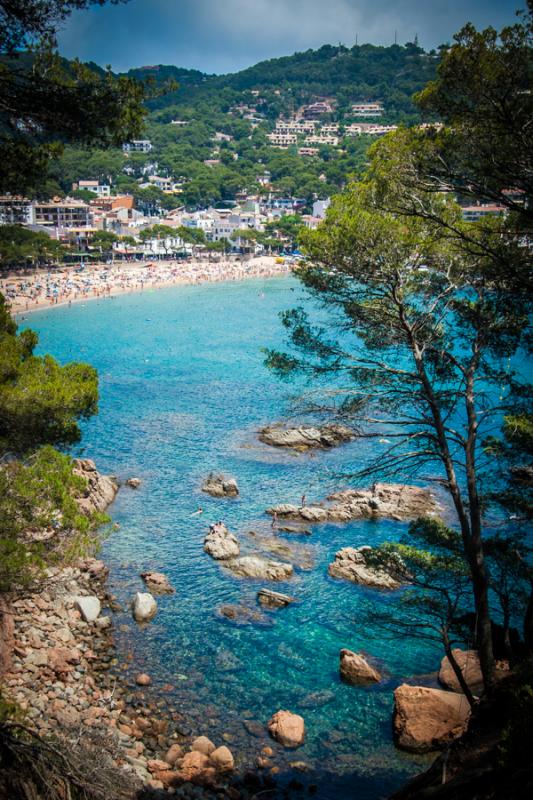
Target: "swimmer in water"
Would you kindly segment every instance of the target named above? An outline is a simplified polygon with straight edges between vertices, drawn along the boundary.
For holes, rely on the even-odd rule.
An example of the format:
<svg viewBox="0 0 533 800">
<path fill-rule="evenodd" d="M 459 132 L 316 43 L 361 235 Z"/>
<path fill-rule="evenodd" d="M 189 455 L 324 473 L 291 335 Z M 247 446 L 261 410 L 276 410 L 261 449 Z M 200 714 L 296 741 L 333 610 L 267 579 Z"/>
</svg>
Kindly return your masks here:
<svg viewBox="0 0 533 800">
<path fill-rule="evenodd" d="M 191 514 L 191 516 L 195 516 L 200 515 L 203 513 L 203 510 L 201 506 L 199 506 L 197 510 Z"/>
</svg>

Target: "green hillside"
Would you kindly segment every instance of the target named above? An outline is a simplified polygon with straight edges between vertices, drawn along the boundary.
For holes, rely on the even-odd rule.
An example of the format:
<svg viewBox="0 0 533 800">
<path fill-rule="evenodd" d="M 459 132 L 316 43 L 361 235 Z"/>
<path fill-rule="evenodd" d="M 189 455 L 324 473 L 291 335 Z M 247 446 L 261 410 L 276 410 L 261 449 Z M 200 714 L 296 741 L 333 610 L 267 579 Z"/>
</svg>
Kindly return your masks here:
<svg viewBox="0 0 533 800">
<path fill-rule="evenodd" d="M 239 192 L 255 193 L 262 190 L 258 178 L 270 172 L 272 189 L 279 194 L 300 197 L 309 205 L 315 197 L 326 197 L 339 190 L 350 175 L 355 173 L 365 164 L 365 154 L 372 137 L 366 135 L 344 138 L 344 126 L 357 120 L 350 114 L 353 102 L 381 101 L 385 111 L 378 121 L 389 124 L 416 124 L 421 118 L 411 96 L 434 77 L 439 56 L 436 52 L 427 53 L 414 44 L 386 46 L 361 45 L 350 48 L 329 46 L 266 61 L 234 74 L 216 76 L 172 66 L 156 65 L 130 70 L 129 75 L 163 88 L 172 80 L 178 87 L 149 99 L 145 135 L 154 144 L 150 154 L 133 154 L 126 158 L 121 151 L 93 152 L 67 150 L 54 169 L 42 193 L 69 191 L 72 182 L 81 179 L 111 180 L 118 190 L 133 193 L 139 200 L 169 208 L 184 204 L 191 208 L 234 201 Z M 305 105 L 326 97 L 333 109 L 319 121 L 340 125 L 338 146 L 320 145 L 312 158 L 299 156 L 295 145 L 284 150 L 272 146 L 267 137 L 279 118 L 289 118 Z M 138 181 L 155 164 L 157 173 L 179 184 L 177 195 L 167 195 L 154 187 L 140 189 Z"/>
</svg>

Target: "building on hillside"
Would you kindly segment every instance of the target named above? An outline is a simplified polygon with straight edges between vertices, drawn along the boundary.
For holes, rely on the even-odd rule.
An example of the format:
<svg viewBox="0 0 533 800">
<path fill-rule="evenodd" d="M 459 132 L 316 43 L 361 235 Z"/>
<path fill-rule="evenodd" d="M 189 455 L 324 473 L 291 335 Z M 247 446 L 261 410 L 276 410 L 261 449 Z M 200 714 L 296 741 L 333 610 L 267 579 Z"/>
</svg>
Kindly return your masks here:
<svg viewBox="0 0 533 800">
<path fill-rule="evenodd" d="M 311 136 L 307 136 L 305 140 L 305 145 L 327 145 L 336 147 L 339 143 L 339 137 L 331 135 L 313 135 Z"/>
<path fill-rule="evenodd" d="M 72 190 L 84 190 L 92 192 L 100 197 L 110 197 L 111 193 L 111 187 L 107 184 L 100 184 L 100 182 L 96 180 L 80 180 L 77 182 L 72 184 Z"/>
<path fill-rule="evenodd" d="M 326 212 L 331 202 L 330 198 L 323 200 L 317 200 L 313 203 L 312 212 L 312 216 L 315 218 L 324 219 L 326 215 Z"/>
<path fill-rule="evenodd" d="M 181 120 L 171 120 L 170 124 L 177 126 L 187 126 L 189 123 L 189 121 Z"/>
<path fill-rule="evenodd" d="M 345 136 L 371 135 L 372 136 L 383 135 L 397 129 L 398 125 L 388 125 L 369 123 L 352 123 L 345 128 Z"/>
<path fill-rule="evenodd" d="M 339 123 L 331 123 L 329 124 L 325 124 L 321 126 L 320 131 L 320 135 L 333 135 L 337 136 L 339 133 Z"/>
<path fill-rule="evenodd" d="M 211 168 L 220 165 L 221 163 L 220 159 L 216 158 L 212 158 L 210 159 L 206 159 L 203 161 L 204 165 L 205 165 Z"/>
<path fill-rule="evenodd" d="M 485 204 L 479 205 L 462 206 L 461 211 L 463 220 L 471 222 L 476 222 L 486 217 L 501 216 L 506 212 L 506 207 L 495 204 Z"/>
<path fill-rule="evenodd" d="M 286 122 L 279 119 L 276 123 L 275 132 L 281 134 L 286 134 L 303 135 L 314 132 L 316 124 L 316 121 L 312 120 L 302 121 L 294 121 L 294 120 Z"/>
<path fill-rule="evenodd" d="M 155 175 L 149 175 L 148 180 L 149 184 L 154 186 L 162 191 L 168 192 L 172 191 L 173 187 L 173 182 L 171 178 Z"/>
<path fill-rule="evenodd" d="M 290 146 L 296 145 L 297 141 L 297 137 L 296 134 L 282 133 L 275 131 L 268 134 L 267 137 L 272 145 L 276 147 L 284 148 L 284 149 Z"/>
<path fill-rule="evenodd" d="M 362 118 L 371 117 L 378 117 L 383 115 L 384 109 L 382 102 L 361 102 L 353 104 L 351 108 L 353 116 Z"/>
<path fill-rule="evenodd" d="M 34 223 L 34 216 L 32 202 L 28 199 L 23 197 L 7 195 L 0 197 L 0 225 L 13 224 L 30 225 Z"/>
<path fill-rule="evenodd" d="M 213 140 L 219 142 L 231 142 L 234 138 L 230 135 L 222 132 L 216 131 Z"/>
<path fill-rule="evenodd" d="M 318 119 L 322 116 L 333 112 L 333 107 L 328 101 L 318 101 L 302 108 L 301 114 L 304 119 Z"/>
<path fill-rule="evenodd" d="M 153 146 L 150 140 L 146 139 L 141 140 L 133 140 L 133 141 L 124 143 L 122 146 L 123 151 L 126 153 L 134 152 L 135 153 L 148 153 L 152 150 Z"/>
<path fill-rule="evenodd" d="M 305 157 L 314 157 L 318 156 L 319 152 L 319 148 L 313 147 L 309 147 L 305 146 L 298 149 L 298 155 Z"/>
<path fill-rule="evenodd" d="M 68 229 L 85 229 L 91 227 L 92 223 L 90 208 L 88 204 L 78 200 L 67 198 L 64 200 L 57 198 L 47 201 L 35 201 L 32 203 L 34 214 L 34 224 L 50 228 L 55 228 L 58 232 Z"/>
</svg>

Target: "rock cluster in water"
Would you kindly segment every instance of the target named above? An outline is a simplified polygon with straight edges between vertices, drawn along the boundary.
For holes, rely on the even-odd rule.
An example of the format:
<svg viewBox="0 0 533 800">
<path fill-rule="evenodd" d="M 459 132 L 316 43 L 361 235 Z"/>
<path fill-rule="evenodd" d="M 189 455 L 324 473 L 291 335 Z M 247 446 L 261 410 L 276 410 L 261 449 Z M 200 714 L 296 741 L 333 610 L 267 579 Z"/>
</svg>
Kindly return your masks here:
<svg viewBox="0 0 533 800">
<path fill-rule="evenodd" d="M 384 484 L 378 483 L 370 489 L 348 489 L 328 495 L 327 504 L 300 505 L 284 503 L 267 509 L 266 513 L 277 518 L 295 520 L 306 523 L 345 522 L 362 519 L 373 519 L 387 518 L 402 521 L 436 514 L 436 504 L 429 490 L 424 488 L 400 484 Z"/>
<path fill-rule="evenodd" d="M 239 555 L 240 549 L 238 541 L 235 535 L 229 531 L 223 523 L 215 523 L 209 527 L 209 530 L 204 540 L 204 550 L 213 558 L 217 560 L 226 560 L 231 559 Z"/>
<path fill-rule="evenodd" d="M 331 448 L 350 441 L 355 437 L 353 430 L 341 425 L 330 424 L 318 427 L 310 426 L 301 426 L 289 428 L 281 425 L 271 425 L 260 430 L 259 435 L 260 441 L 271 446 L 294 449 L 300 451 L 319 448 Z"/>
<path fill-rule="evenodd" d="M 169 582 L 167 577 L 163 573 L 148 571 L 140 574 L 141 579 L 143 580 L 147 588 L 151 593 L 158 594 L 171 594 L 175 591 Z"/>
<path fill-rule="evenodd" d="M 220 498 L 225 497 L 237 497 L 239 494 L 238 484 L 234 478 L 228 478 L 221 474 L 210 473 L 202 486 L 202 491 L 214 497 Z"/>
<path fill-rule="evenodd" d="M 285 747 L 290 748 L 296 748 L 303 744 L 305 737 L 305 725 L 303 717 L 286 710 L 280 710 L 273 715 L 268 724 L 268 730 L 273 739 L 277 741 Z"/>
</svg>

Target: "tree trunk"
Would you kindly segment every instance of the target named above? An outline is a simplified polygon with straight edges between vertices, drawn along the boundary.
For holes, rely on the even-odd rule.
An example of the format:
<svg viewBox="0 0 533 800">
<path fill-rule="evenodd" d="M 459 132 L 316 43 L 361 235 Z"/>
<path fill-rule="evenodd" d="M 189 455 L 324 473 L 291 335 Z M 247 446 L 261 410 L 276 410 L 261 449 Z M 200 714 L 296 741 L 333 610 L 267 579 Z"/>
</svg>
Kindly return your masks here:
<svg viewBox="0 0 533 800">
<path fill-rule="evenodd" d="M 452 653 L 452 649 L 446 636 L 445 638 L 444 645 L 445 653 L 459 683 L 460 687 L 468 702 L 471 708 L 475 707 L 476 701 L 466 681 L 463 673 Z"/>
<path fill-rule="evenodd" d="M 524 618 L 523 631 L 525 644 L 528 655 L 533 655 L 533 583 L 531 589 Z"/>
</svg>

